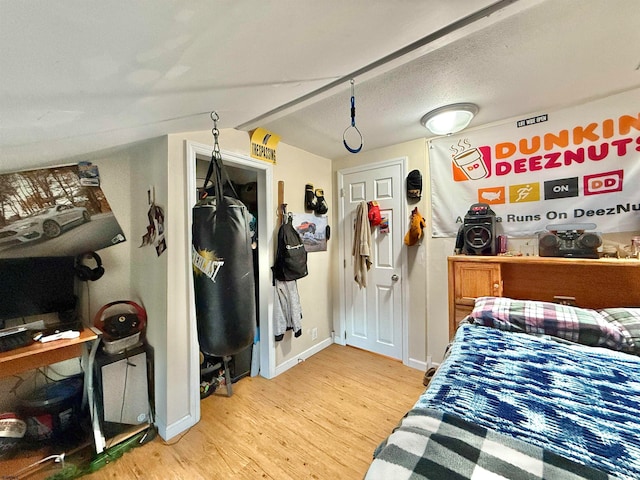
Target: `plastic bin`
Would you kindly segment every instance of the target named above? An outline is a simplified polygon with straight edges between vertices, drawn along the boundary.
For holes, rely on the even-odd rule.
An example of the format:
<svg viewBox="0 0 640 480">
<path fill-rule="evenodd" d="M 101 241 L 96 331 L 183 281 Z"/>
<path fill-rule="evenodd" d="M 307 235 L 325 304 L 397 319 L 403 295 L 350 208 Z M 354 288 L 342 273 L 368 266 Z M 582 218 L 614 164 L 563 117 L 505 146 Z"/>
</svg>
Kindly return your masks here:
<svg viewBox="0 0 640 480">
<path fill-rule="evenodd" d="M 22 417 L 27 424 L 26 440 L 43 441 L 59 438 L 71 427 L 76 427 L 80 425 L 81 408 L 83 389 L 83 376 L 73 376 L 41 387 L 25 398 L 21 400 L 19 410 Z"/>
</svg>

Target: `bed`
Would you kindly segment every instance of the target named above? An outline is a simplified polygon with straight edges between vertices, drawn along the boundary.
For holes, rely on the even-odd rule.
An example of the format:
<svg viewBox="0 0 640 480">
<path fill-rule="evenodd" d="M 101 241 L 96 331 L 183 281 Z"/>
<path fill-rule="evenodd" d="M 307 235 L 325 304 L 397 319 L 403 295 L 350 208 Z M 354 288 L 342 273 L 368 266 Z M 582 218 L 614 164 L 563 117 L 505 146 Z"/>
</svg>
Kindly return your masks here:
<svg viewBox="0 0 640 480">
<path fill-rule="evenodd" d="M 453 480 L 474 479 L 640 479 L 640 307 L 591 310 L 551 303 L 482 296 L 476 300 L 474 309 L 457 331 L 444 359 L 424 392 L 390 435 L 376 449 L 365 479 L 433 479 Z"/>
</svg>

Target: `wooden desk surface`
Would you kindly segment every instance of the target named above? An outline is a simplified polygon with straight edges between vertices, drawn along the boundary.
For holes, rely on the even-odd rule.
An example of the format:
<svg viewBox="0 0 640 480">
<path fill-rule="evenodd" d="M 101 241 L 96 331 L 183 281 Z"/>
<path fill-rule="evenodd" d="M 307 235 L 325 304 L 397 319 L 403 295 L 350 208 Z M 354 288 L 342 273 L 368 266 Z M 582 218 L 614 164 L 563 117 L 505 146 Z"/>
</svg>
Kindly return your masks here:
<svg viewBox="0 0 640 480">
<path fill-rule="evenodd" d="M 63 361 L 68 359 L 82 356 L 82 347 L 85 342 L 96 340 L 99 337 L 89 328 L 84 328 L 79 337 L 74 339 L 65 339 L 57 340 L 45 343 L 36 342 L 31 345 L 0 353 L 0 378 L 18 374 L 24 371 Z"/>
</svg>

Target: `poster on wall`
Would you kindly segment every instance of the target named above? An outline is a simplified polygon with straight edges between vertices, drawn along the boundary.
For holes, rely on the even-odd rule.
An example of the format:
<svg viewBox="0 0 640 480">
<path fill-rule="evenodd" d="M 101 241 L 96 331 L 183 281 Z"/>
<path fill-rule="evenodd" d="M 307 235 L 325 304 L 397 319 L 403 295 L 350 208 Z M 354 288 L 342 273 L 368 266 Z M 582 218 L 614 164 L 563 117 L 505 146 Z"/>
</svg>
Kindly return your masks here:
<svg viewBox="0 0 640 480">
<path fill-rule="evenodd" d="M 326 229 L 328 224 L 326 216 L 319 216 L 314 214 L 300 213 L 293 213 L 293 226 L 300 235 L 307 252 L 326 251 L 327 249 Z"/>
<path fill-rule="evenodd" d="M 640 140 L 640 89 L 557 112 L 545 114 L 462 134 L 431 140 L 429 147 L 434 237 L 454 237 L 470 205 L 477 203 L 489 204 L 499 218 L 498 229 L 505 234 L 514 237 L 532 236 L 546 229 L 546 225 L 595 223 L 597 231 L 604 233 L 640 232 Z"/>
<path fill-rule="evenodd" d="M 165 235 L 165 218 L 164 209 L 155 203 L 155 187 L 150 187 L 147 192 L 147 196 L 149 207 L 147 214 L 146 232 L 142 237 L 142 241 L 140 247 L 149 246 L 154 246 L 158 257 L 167 250 L 167 245 Z"/>
<path fill-rule="evenodd" d="M 0 258 L 55 256 L 76 256 L 85 252 L 99 250 L 125 241 L 125 237 L 101 188 L 97 167 L 85 164 L 71 165 L 0 174 Z"/>
</svg>

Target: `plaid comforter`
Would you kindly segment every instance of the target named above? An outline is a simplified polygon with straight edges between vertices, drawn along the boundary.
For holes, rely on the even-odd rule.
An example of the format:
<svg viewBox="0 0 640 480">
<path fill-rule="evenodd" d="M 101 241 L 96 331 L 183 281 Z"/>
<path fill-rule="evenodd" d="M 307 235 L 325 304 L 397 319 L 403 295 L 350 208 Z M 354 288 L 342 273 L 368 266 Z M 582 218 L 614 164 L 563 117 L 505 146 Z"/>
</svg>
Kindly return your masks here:
<svg viewBox="0 0 640 480">
<path fill-rule="evenodd" d="M 366 479 L 407 479 L 539 479 L 618 478 L 628 480 L 640 480 L 640 357 L 604 349 L 559 342 L 548 338 L 502 331 L 477 325 L 462 325 L 458 331 L 449 353 L 426 390 L 398 427 L 376 451 Z"/>
<path fill-rule="evenodd" d="M 457 416 L 430 409 L 415 408 L 407 414 L 393 434 L 378 447 L 366 476 L 365 480 L 456 480 L 519 479 L 536 480 L 549 479 L 584 480 L 602 480 L 614 478 L 598 470 L 579 464 L 541 448 L 495 432 L 466 421 Z"/>
</svg>

